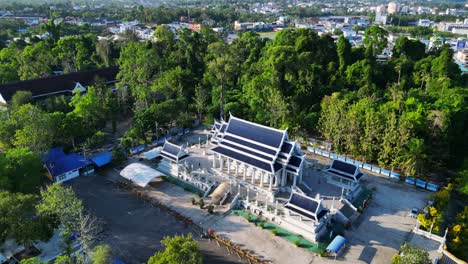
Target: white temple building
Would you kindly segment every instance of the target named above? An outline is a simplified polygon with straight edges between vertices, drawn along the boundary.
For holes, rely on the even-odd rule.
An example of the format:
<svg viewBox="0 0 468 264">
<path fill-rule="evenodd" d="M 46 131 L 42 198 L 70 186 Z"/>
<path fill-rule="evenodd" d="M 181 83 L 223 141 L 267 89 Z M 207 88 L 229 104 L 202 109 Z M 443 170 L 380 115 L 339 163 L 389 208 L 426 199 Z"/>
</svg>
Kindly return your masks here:
<svg viewBox="0 0 468 264">
<path fill-rule="evenodd" d="M 324 171 L 331 176 L 327 180 L 329 183 L 344 189 L 345 193 L 353 192 L 359 187 L 359 183 L 361 178 L 363 174 L 356 165 L 338 160 L 333 160 L 331 165 Z"/>
<path fill-rule="evenodd" d="M 183 166 L 183 161 L 189 156 L 188 152 L 184 147 L 165 141 L 165 142 L 160 152 L 160 154 L 163 158 L 161 162 L 158 167 L 158 170 L 169 174 L 178 177 L 180 167 Z"/>
<path fill-rule="evenodd" d="M 288 136 L 287 130 L 276 129 L 240 119 L 231 115 L 228 122 L 215 120 L 214 124 L 211 131 L 211 143 L 215 145 L 212 149 L 213 155 L 213 168 L 236 178 L 242 182 L 257 186 L 272 193 L 279 191 L 291 191 L 287 186 L 294 188 L 297 184 L 302 182 L 302 175 L 305 155 L 300 149 L 300 145 L 296 142 L 291 141 Z"/>
</svg>

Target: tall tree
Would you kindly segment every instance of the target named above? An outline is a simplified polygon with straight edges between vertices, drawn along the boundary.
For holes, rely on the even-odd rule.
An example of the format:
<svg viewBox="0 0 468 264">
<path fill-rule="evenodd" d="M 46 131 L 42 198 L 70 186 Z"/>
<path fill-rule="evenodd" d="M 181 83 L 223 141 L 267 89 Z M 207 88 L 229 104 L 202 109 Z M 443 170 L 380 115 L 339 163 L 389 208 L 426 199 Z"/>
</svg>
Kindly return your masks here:
<svg viewBox="0 0 468 264">
<path fill-rule="evenodd" d="M 164 247 L 165 247 L 164 251 L 158 252 L 148 260 L 148 264 L 177 264 L 181 263 L 192 264 L 199 264 L 203 263 L 202 256 L 198 246 L 198 243 L 193 239 L 191 234 L 185 236 L 184 235 L 172 237 L 165 237 L 161 242 Z"/>
</svg>

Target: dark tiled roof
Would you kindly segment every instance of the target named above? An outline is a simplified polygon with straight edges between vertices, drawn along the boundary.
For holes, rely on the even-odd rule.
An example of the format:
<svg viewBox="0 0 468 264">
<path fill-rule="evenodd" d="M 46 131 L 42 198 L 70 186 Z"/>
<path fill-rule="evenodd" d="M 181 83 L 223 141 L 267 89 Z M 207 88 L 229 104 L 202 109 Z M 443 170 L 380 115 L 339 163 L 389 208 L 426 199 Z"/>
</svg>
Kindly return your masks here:
<svg viewBox="0 0 468 264">
<path fill-rule="evenodd" d="M 319 205 L 319 203 L 314 200 L 310 199 L 307 197 L 305 197 L 296 193 L 292 193 L 291 196 L 290 200 L 287 202 L 289 203 L 305 210 L 314 214 L 315 216 L 315 213 Z"/>
<path fill-rule="evenodd" d="M 302 159 L 298 157 L 294 156 L 292 156 L 289 161 L 288 165 L 291 165 L 295 167 L 299 167 L 301 163 Z"/>
<path fill-rule="evenodd" d="M 161 152 L 161 156 L 163 156 L 163 157 L 175 162 L 177 161 L 176 157 L 172 156 L 173 155 L 169 155 L 163 152 Z"/>
<path fill-rule="evenodd" d="M 96 77 L 104 79 L 107 82 L 115 81 L 119 70 L 118 67 L 110 67 L 112 68 L 107 68 L 81 72 L 75 72 L 67 74 L 36 79 L 4 84 L 0 84 L 0 93 L 6 102 L 11 101 L 12 96 L 18 91 L 31 91 L 33 97 L 41 97 L 50 94 L 54 94 L 58 95 L 63 94 L 71 94 L 71 92 L 75 87 L 76 83 L 79 83 L 84 86 L 94 85 Z"/>
<path fill-rule="evenodd" d="M 223 124 L 221 127 L 220 131 L 224 133 L 227 127 L 227 124 Z"/>
<path fill-rule="evenodd" d="M 238 144 L 246 146 L 260 151 L 271 155 L 275 155 L 276 153 L 274 150 L 267 148 L 251 143 L 244 140 L 240 139 L 227 135 L 223 137 L 223 142 L 229 141 L 234 142 Z"/>
<path fill-rule="evenodd" d="M 231 117 L 227 131 L 228 132 L 235 135 L 264 144 L 272 147 L 279 148 L 283 140 L 284 133 L 277 130 L 248 122 L 237 118 Z"/>
<path fill-rule="evenodd" d="M 354 181 L 355 179 L 353 177 L 343 173 L 339 172 L 341 171 L 332 170 L 334 169 L 330 169 L 326 172 L 328 172 L 337 176 L 343 177 Z"/>
<path fill-rule="evenodd" d="M 356 166 L 352 164 L 348 163 L 338 160 L 334 160 L 332 164 L 331 169 L 334 169 L 335 171 L 339 171 L 350 174 L 350 175 L 354 175 L 356 171 Z"/>
<path fill-rule="evenodd" d="M 319 220 L 326 215 L 329 211 L 329 210 L 323 208 L 317 215 L 317 220 Z"/>
<path fill-rule="evenodd" d="M 308 218 L 311 219 L 315 220 L 315 218 L 314 214 L 310 214 L 305 212 L 301 210 L 299 210 L 287 204 L 284 207 L 292 211 Z"/>
<path fill-rule="evenodd" d="M 212 151 L 229 157 L 238 161 L 246 163 L 250 165 L 261 169 L 265 171 L 271 172 L 271 164 L 264 162 L 258 160 L 245 155 L 243 155 L 234 151 L 232 151 L 223 147 L 218 146 L 218 147 L 213 148 Z"/>
<path fill-rule="evenodd" d="M 166 142 L 163 147 L 162 151 L 166 152 L 176 157 L 177 157 L 180 151 L 180 147 L 177 146 L 170 143 Z"/>
<path fill-rule="evenodd" d="M 224 146 L 226 146 L 237 150 L 243 152 L 257 157 L 262 159 L 267 160 L 271 162 L 273 159 L 273 158 L 263 155 L 257 152 L 251 151 L 247 149 L 241 147 L 237 145 L 233 144 L 223 141 L 222 144 Z"/>
<path fill-rule="evenodd" d="M 277 162 L 274 164 L 274 171 L 276 172 L 282 168 L 283 166 Z"/>
<path fill-rule="evenodd" d="M 284 142 L 281 148 L 281 152 L 284 153 L 289 154 L 293 146 L 293 144 L 288 142 Z"/>
</svg>

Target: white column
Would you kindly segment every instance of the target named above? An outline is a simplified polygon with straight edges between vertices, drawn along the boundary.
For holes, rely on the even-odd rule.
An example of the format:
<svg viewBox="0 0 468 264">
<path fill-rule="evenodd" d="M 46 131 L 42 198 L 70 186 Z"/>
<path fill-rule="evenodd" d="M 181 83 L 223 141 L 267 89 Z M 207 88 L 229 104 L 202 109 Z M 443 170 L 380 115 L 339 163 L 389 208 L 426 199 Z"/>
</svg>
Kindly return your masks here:
<svg viewBox="0 0 468 264">
<path fill-rule="evenodd" d="M 264 173 L 262 170 L 260 173 L 260 181 L 259 186 L 262 187 L 263 187 Z"/>
<path fill-rule="evenodd" d="M 284 186 L 285 183 L 287 178 L 287 173 L 286 166 L 284 166 L 283 169 L 282 174 L 280 178 L 281 179 L 279 184 L 282 186 Z"/>
<path fill-rule="evenodd" d="M 243 181 L 246 181 L 247 167 L 247 165 L 245 164 L 243 164 Z"/>
<path fill-rule="evenodd" d="M 227 174 L 230 174 L 230 168 L 231 162 L 230 164 L 230 160 L 228 157 L 227 162 Z"/>
<path fill-rule="evenodd" d="M 211 167 L 216 168 L 216 154 L 213 154 L 213 166 Z"/>
<path fill-rule="evenodd" d="M 277 187 L 279 186 L 279 181 L 280 177 L 278 173 L 275 173 L 275 181 L 274 186 Z"/>
<path fill-rule="evenodd" d="M 272 190 L 273 180 L 273 174 L 269 174 L 269 190 L 271 191 Z"/>
<path fill-rule="evenodd" d="M 223 156 L 220 155 L 219 159 L 220 165 L 220 170 L 222 173 L 223 169 L 223 164 L 224 160 L 223 162 Z"/>
<path fill-rule="evenodd" d="M 254 184 L 255 182 L 255 175 L 256 169 L 253 168 L 251 171 L 251 184 Z"/>
<path fill-rule="evenodd" d="M 296 183 L 298 175 L 293 175 L 293 185 L 291 186 L 295 187 L 296 185 Z"/>
<path fill-rule="evenodd" d="M 299 183 L 302 183 L 303 174 L 303 170 L 305 166 L 303 165 L 302 165 L 299 170 Z"/>
<path fill-rule="evenodd" d="M 239 164 L 236 160 L 235 163 L 235 177 L 239 176 L 238 175 L 238 170 Z"/>
</svg>

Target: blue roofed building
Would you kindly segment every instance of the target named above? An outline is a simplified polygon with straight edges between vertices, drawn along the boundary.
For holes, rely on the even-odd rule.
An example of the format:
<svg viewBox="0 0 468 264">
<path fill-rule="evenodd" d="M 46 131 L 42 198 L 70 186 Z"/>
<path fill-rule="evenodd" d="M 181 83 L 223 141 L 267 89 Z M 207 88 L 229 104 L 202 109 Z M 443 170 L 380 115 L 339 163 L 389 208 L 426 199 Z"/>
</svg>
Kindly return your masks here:
<svg viewBox="0 0 468 264">
<path fill-rule="evenodd" d="M 52 181 L 57 182 L 63 182 L 77 177 L 81 175 L 87 175 L 94 172 L 94 170 L 91 162 L 79 154 L 75 153 L 66 154 L 62 148 L 53 148 L 43 157 L 44 161 L 44 164 L 49 174 Z"/>
<path fill-rule="evenodd" d="M 290 190 L 290 188 L 282 188 L 288 186 L 294 188 L 297 184 L 302 182 L 302 174 L 305 154 L 300 149 L 300 145 L 296 142 L 290 140 L 287 131 L 273 128 L 247 121 L 230 115 L 229 122 L 215 120 L 214 124 L 211 131 L 211 143 L 215 145 L 212 149 L 213 154 L 213 168 L 217 170 L 237 178 L 248 184 L 252 184 L 272 193 L 277 193 L 277 191 Z"/>
<path fill-rule="evenodd" d="M 96 167 L 100 168 L 112 162 L 112 152 L 110 151 L 106 151 L 93 156 L 93 157 L 90 158 L 90 160 Z"/>
</svg>

